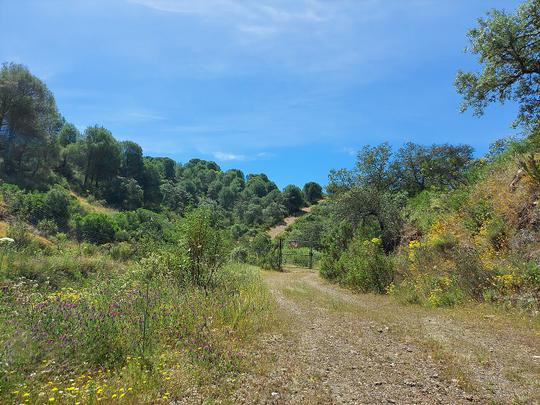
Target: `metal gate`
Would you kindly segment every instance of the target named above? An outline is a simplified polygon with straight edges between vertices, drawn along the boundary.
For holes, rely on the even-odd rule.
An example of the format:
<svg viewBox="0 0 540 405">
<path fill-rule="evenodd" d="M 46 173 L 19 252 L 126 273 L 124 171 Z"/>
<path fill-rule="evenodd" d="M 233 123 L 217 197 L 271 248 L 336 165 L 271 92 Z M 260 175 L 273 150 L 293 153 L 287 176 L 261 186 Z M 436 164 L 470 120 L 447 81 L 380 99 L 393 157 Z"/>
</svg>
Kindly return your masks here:
<svg viewBox="0 0 540 405">
<path fill-rule="evenodd" d="M 285 265 L 295 267 L 306 267 L 312 269 L 319 254 L 314 248 L 313 244 L 311 241 L 295 239 L 288 239 L 280 238 L 278 242 L 278 267 L 281 271 Z"/>
</svg>

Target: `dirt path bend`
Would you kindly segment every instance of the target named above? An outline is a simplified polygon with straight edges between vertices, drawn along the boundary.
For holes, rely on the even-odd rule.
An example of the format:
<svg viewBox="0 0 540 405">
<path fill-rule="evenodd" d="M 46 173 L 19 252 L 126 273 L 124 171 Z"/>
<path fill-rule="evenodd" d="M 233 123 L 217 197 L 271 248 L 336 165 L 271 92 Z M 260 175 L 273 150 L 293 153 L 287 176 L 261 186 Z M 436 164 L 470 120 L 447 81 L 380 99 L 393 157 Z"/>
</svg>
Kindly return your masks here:
<svg viewBox="0 0 540 405">
<path fill-rule="evenodd" d="M 236 403 L 309 404 L 376 404 L 387 403 L 410 404 L 512 403 L 540 404 L 540 337 L 538 326 L 525 320 L 512 320 L 503 314 L 492 314 L 478 308 L 472 314 L 465 310 L 431 310 L 415 306 L 404 306 L 385 296 L 355 294 L 321 280 L 315 271 L 296 269 L 284 273 L 265 272 L 265 279 L 276 298 L 282 318 L 280 332 L 265 336 L 252 354 L 261 363 L 258 371 L 240 376 L 239 388 L 231 402 Z"/>
<path fill-rule="evenodd" d="M 291 216 L 284 218 L 283 223 L 275 226 L 269 229 L 267 233 L 273 239 L 283 234 L 287 228 L 296 222 L 297 219 L 308 213 L 312 210 L 313 206 L 304 207 L 299 211 L 297 215 Z"/>
</svg>

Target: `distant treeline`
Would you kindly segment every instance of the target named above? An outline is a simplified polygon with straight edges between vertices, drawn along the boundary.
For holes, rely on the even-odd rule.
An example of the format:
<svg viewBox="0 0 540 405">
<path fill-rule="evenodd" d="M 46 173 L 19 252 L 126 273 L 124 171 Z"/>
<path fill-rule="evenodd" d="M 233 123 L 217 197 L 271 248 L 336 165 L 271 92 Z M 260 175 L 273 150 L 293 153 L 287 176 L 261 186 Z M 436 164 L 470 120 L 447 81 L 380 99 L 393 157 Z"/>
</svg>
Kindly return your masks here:
<svg viewBox="0 0 540 405">
<path fill-rule="evenodd" d="M 0 72 L 0 175 L 4 181 L 16 184 L 25 189 L 46 191 L 53 185 L 62 186 L 83 196 L 89 196 L 119 210 L 135 210 L 142 207 L 159 212 L 172 212 L 182 215 L 187 208 L 203 205 L 209 206 L 215 214 L 220 216 L 224 225 L 236 224 L 239 236 L 250 228 L 272 226 L 307 203 L 313 202 L 322 197 L 322 186 L 312 182 L 306 184 L 303 190 L 291 184 L 282 191 L 264 174 L 247 174 L 235 169 L 222 171 L 216 162 L 194 159 L 183 165 L 169 158 L 144 156 L 141 148 L 136 142 L 116 140 L 108 129 L 97 125 L 89 127 L 82 133 L 58 112 L 53 95 L 42 81 L 31 74 L 25 66 L 11 63 L 2 64 Z"/>
</svg>

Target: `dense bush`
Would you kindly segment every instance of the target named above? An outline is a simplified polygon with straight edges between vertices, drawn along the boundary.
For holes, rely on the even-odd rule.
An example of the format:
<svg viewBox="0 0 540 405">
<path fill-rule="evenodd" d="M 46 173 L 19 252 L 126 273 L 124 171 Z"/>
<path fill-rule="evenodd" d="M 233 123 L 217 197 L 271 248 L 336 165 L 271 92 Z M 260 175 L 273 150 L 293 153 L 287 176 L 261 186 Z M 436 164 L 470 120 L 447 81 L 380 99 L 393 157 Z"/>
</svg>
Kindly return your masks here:
<svg viewBox="0 0 540 405">
<path fill-rule="evenodd" d="M 387 257 L 381 247 L 381 241 L 377 237 L 370 240 L 363 240 L 359 238 L 354 238 L 348 247 L 346 251 L 340 258 L 337 264 L 340 275 L 340 281 L 350 286 L 365 292 L 373 291 L 371 292 L 384 293 L 393 280 L 394 276 L 394 270 L 390 258 Z"/>
<path fill-rule="evenodd" d="M 290 214 L 296 213 L 299 209 L 305 205 L 304 197 L 301 189 L 294 185 L 288 185 L 283 192 L 283 198 L 284 204 Z"/>
<path fill-rule="evenodd" d="M 182 225 L 181 243 L 182 251 L 185 255 L 185 260 L 182 265 L 182 273 L 179 275 L 184 279 L 206 289 L 213 287 L 216 281 L 217 273 L 226 261 L 227 255 L 225 241 L 221 231 L 212 226 L 210 212 L 203 208 L 198 208 L 188 213 L 184 219 Z"/>
<path fill-rule="evenodd" d="M 78 239 L 83 239 L 93 243 L 100 244 L 108 243 L 114 241 L 117 229 L 116 223 L 114 221 L 111 217 L 105 214 L 95 213 L 90 213 L 75 220 L 75 227 Z"/>
<path fill-rule="evenodd" d="M 322 198 L 322 188 L 318 183 L 314 182 L 309 182 L 304 185 L 304 186 L 302 191 L 307 202 L 311 204 L 315 203 L 316 202 Z"/>
</svg>

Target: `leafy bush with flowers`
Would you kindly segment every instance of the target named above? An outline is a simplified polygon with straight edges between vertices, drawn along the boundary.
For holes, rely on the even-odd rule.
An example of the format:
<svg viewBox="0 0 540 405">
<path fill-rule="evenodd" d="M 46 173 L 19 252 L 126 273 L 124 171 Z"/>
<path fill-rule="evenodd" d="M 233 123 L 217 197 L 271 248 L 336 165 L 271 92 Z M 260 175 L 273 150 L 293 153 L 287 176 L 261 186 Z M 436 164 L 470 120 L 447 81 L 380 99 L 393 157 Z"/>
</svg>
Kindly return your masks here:
<svg viewBox="0 0 540 405">
<path fill-rule="evenodd" d="M 365 292 L 373 291 L 371 292 L 383 293 L 393 280 L 394 275 L 393 268 L 390 258 L 385 255 L 381 245 L 381 239 L 376 237 L 366 240 L 360 237 L 356 237 L 351 242 L 347 249 L 341 256 L 337 264 L 341 275 L 340 281 L 345 284 Z"/>
</svg>

